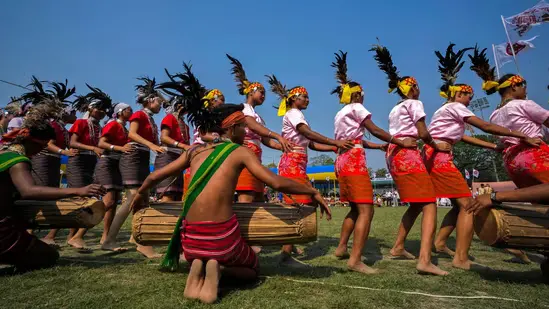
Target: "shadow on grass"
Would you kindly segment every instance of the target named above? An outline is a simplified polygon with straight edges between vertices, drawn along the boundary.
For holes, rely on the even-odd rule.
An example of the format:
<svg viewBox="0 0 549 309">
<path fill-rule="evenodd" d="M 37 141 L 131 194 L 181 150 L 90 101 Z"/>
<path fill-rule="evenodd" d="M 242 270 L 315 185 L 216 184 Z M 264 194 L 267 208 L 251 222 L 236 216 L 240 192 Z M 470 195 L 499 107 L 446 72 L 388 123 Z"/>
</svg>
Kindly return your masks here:
<svg viewBox="0 0 549 309">
<path fill-rule="evenodd" d="M 536 270 L 522 271 L 512 271 L 496 269 L 491 268 L 486 266 L 478 265 L 473 265 L 470 271 L 476 272 L 482 279 L 490 281 L 504 281 L 510 283 L 516 283 L 524 285 L 532 285 L 532 286 L 549 282 L 544 278 L 540 269 Z"/>
</svg>

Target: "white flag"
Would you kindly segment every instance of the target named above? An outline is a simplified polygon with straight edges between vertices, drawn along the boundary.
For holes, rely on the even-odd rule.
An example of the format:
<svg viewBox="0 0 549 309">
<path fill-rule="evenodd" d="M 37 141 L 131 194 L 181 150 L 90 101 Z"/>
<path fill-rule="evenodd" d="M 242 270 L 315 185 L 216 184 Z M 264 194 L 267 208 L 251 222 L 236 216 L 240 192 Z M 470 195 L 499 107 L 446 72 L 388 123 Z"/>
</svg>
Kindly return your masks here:
<svg viewBox="0 0 549 309">
<path fill-rule="evenodd" d="M 513 60 L 513 52 L 511 48 L 511 44 L 507 42 L 498 45 L 494 45 L 495 51 L 496 62 L 499 68 L 500 68 L 505 64 Z M 516 56 L 525 51 L 531 48 L 535 48 L 535 45 L 531 42 L 539 36 L 536 36 L 527 40 L 519 40 L 513 44 L 513 48 Z"/>
<path fill-rule="evenodd" d="M 515 30 L 519 36 L 523 36 L 527 32 L 534 26 L 538 25 L 542 23 L 549 22 L 549 4 L 542 0 L 538 4 L 531 8 L 511 17 L 505 18 L 505 22 L 513 27 L 513 30 Z"/>
</svg>

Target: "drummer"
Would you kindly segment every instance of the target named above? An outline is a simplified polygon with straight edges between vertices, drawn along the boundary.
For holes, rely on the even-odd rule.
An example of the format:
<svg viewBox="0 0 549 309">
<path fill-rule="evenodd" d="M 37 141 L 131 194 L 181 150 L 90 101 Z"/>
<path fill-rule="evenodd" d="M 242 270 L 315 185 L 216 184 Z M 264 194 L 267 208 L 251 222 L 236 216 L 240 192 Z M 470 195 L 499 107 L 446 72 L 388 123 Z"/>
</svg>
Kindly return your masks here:
<svg viewBox="0 0 549 309">
<path fill-rule="evenodd" d="M 194 106 L 193 111 L 201 110 L 192 117 L 195 127 L 200 127 L 203 132 L 214 132 L 220 134 L 221 142 L 193 146 L 173 163 L 152 173 L 138 190 L 131 206 L 134 210 L 146 200 L 148 190 L 167 177 L 178 174 L 183 170 L 191 166 L 192 182 L 185 196 L 183 211 L 169 246 L 162 266 L 173 270 L 177 269 L 181 249 L 185 252 L 186 259 L 192 264 L 184 292 L 185 298 L 198 299 L 205 303 L 212 303 L 217 300 L 218 284 L 222 275 L 239 280 L 255 280 L 258 274 L 258 260 L 256 255 L 241 237 L 237 219 L 232 210 L 235 188 L 242 169 L 247 168 L 253 176 L 278 191 L 290 194 L 299 194 L 311 196 L 315 204 L 320 205 L 330 219 L 331 213 L 320 193 L 313 188 L 276 175 L 263 166 L 255 155 L 244 147 L 238 147 L 243 143 L 245 135 L 245 117 L 242 105 L 227 104 L 219 106 L 212 111 L 196 106 L 204 106 L 200 99 L 188 100 Z M 208 192 L 218 192 L 218 194 L 199 194 L 203 191 Z M 189 86 L 188 89 L 199 89 L 199 87 Z M 193 95 L 194 98 L 201 98 L 201 95 Z M 182 222 L 186 229 L 181 231 Z"/>
<path fill-rule="evenodd" d="M 493 205 L 498 205 L 505 202 L 523 202 L 547 204 L 549 201 L 549 183 L 547 183 L 509 191 L 493 192 L 489 194 L 484 194 L 477 197 L 472 204 L 468 205 L 467 210 L 468 212 L 472 212 L 476 215 L 481 210 L 492 206 Z"/>
<path fill-rule="evenodd" d="M 32 108 L 25 118 L 21 128 L 16 129 L 2 137 L 2 143 L 0 147 L 0 199 L 5 202 L 1 204 L 0 211 L 0 264 L 7 264 L 14 265 L 18 271 L 25 271 L 54 266 L 59 256 L 58 252 L 52 247 L 26 232 L 25 226 L 13 218 L 13 204 L 15 200 L 15 193 L 23 199 L 42 200 L 52 200 L 77 196 L 90 196 L 103 195 L 106 191 L 99 185 L 92 185 L 82 188 L 58 188 L 39 186 L 35 184 L 31 175 L 31 168 L 30 157 L 37 154 L 45 148 L 50 140 L 55 139 L 55 132 L 50 123 L 43 115 L 49 114 L 47 103 Z"/>
</svg>

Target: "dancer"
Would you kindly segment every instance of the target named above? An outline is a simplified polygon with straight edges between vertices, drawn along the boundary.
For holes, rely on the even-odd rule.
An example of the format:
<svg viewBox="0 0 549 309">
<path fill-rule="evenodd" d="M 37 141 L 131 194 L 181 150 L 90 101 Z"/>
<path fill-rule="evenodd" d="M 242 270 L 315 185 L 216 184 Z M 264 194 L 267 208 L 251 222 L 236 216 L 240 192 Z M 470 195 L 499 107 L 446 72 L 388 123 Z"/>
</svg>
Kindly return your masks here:
<svg viewBox="0 0 549 309">
<path fill-rule="evenodd" d="M 121 192 L 123 189 L 122 177 L 119 165 L 122 154 L 128 153 L 132 150 L 132 146 L 129 142 L 128 137 L 128 132 L 126 125 L 133 112 L 131 106 L 120 101 L 110 112 L 112 113 L 111 118 L 106 124 L 102 131 L 98 144 L 99 148 L 103 149 L 103 153 L 98 162 L 95 169 L 95 181 L 102 185 L 108 191 L 102 200 L 105 204 L 106 212 L 103 219 L 104 226 L 100 243 L 102 246 L 106 239 L 116 212 L 116 206 L 121 197 Z"/>
<path fill-rule="evenodd" d="M 13 218 L 14 200 L 14 192 L 18 193 L 21 199 L 42 200 L 53 200 L 77 196 L 87 197 L 92 196 L 101 196 L 105 190 L 98 185 L 91 185 L 84 188 L 68 188 L 68 189 L 39 186 L 34 183 L 31 174 L 30 157 L 40 152 L 47 146 L 49 141 L 56 138 L 55 133 L 48 120 L 42 116 L 51 113 L 50 102 L 45 101 L 39 106 L 33 107 L 26 117 L 21 127 L 3 136 L 0 151 L 0 197 L 3 201 L 0 207 L 0 263 L 15 265 L 18 271 L 25 271 L 54 266 L 59 256 L 57 250 L 26 232 L 24 225 Z"/>
<path fill-rule="evenodd" d="M 98 158 L 103 153 L 102 149 L 98 147 L 98 143 L 101 131 L 100 121 L 105 117 L 106 111 L 112 108 L 112 101 L 110 97 L 98 88 L 92 87 L 86 84 L 91 91 L 84 96 L 79 96 L 75 102 L 75 108 L 81 112 L 85 113 L 82 119 L 77 119 L 69 131 L 70 135 L 70 147 L 78 150 L 78 155 L 73 156 L 68 159 L 66 176 L 69 188 L 77 188 L 86 186 L 94 182 L 94 173 Z M 68 244 L 77 249 L 89 250 L 83 238 L 88 229 L 81 228 L 76 231 L 75 229 L 70 229 Z"/>
<path fill-rule="evenodd" d="M 378 138 L 388 143 L 392 142 L 401 147 L 416 147 L 416 141 L 395 139 L 388 133 L 375 125 L 371 119 L 371 113 L 363 106 L 364 96 L 364 91 L 361 85 L 349 79 L 347 75 L 347 53 L 341 51 L 335 54 L 337 60 L 331 64 L 336 70 L 336 79 L 339 84 L 331 93 L 339 95 L 340 103 L 345 105 L 336 115 L 334 121 L 336 140 L 353 140 L 354 148 L 347 150 L 343 149 L 339 150 L 335 165 L 336 172 L 340 186 L 341 201 L 348 201 L 351 208 L 343 223 L 339 244 L 334 255 L 339 258 L 349 258 L 347 265 L 349 270 L 355 271 L 367 274 L 372 274 L 378 272 L 362 262 L 362 252 L 368 237 L 374 213 L 373 202 L 373 191 L 366 163 L 365 147 L 370 148 L 384 149 L 386 145 L 380 145 L 367 142 L 363 140 L 364 128 Z M 347 246 L 350 236 L 354 230 L 353 246 L 350 257 L 347 251 Z"/>
<path fill-rule="evenodd" d="M 190 166 L 193 174 L 193 181 L 185 197 L 184 208 L 175 230 L 162 266 L 173 270 L 177 269 L 180 251 L 184 251 L 191 267 L 183 296 L 190 299 L 198 299 L 205 303 L 212 303 L 217 300 L 219 279 L 223 276 L 238 280 L 253 280 L 257 278 L 259 268 L 257 256 L 241 237 L 237 219 L 232 210 L 233 194 L 239 176 L 243 168 L 248 168 L 252 175 L 278 190 L 289 193 L 309 194 L 330 219 L 330 211 L 319 192 L 309 186 L 299 184 L 275 175 L 263 166 L 254 154 L 238 145 L 243 143 L 245 136 L 245 116 L 242 112 L 243 106 L 230 104 L 218 106 L 211 113 L 203 106 L 202 95 L 194 93 L 192 101 L 193 108 L 189 111 L 191 122 L 203 132 L 216 132 L 224 142 L 205 145 L 194 145 L 177 160 L 165 167 L 152 173 L 145 181 L 132 202 L 132 206 L 135 210 L 145 202 L 147 190 L 163 179 L 178 174 Z M 219 194 L 199 194 L 202 192 L 218 192 Z M 196 109 L 203 111 L 195 114 Z"/>
<path fill-rule="evenodd" d="M 183 119 L 185 114 L 183 110 L 183 101 L 174 96 L 171 100 L 167 100 L 164 104 L 166 114 L 161 123 L 161 134 L 160 139 L 164 146 L 165 152 L 158 155 L 155 160 L 155 170 L 163 167 L 174 161 L 185 151 L 189 148 L 190 139 L 189 134 L 189 128 Z M 183 188 L 183 174 L 179 176 L 165 179 L 157 186 L 156 191 L 161 197 L 160 201 L 164 202 L 175 201 L 180 201 L 182 196 Z"/>
<path fill-rule="evenodd" d="M 520 188 L 549 182 L 549 165 L 545 163 L 549 160 L 549 146 L 542 142 L 542 126 L 549 127 L 549 111 L 543 108 L 531 100 L 527 100 L 526 81 L 522 76 L 514 74 L 507 74 L 495 82 L 494 68 L 491 68 L 486 55 L 486 48 L 481 51 L 476 47 L 473 56 L 470 56 L 472 64 L 471 68 L 483 81 L 483 90 L 489 95 L 498 92 L 501 97 L 501 102 L 490 117 L 490 121 L 509 130 L 519 131 L 531 138 L 535 139 L 538 146 L 534 146 L 512 137 L 503 137 L 499 140 L 504 144 L 503 157 L 506 170 L 512 181 Z"/>
<path fill-rule="evenodd" d="M 431 263 L 431 250 L 436 230 L 436 194 L 431 180 L 417 148 L 404 148 L 390 143 L 386 156 L 388 168 L 396 184 L 402 202 L 409 202 L 410 206 L 403 216 L 398 232 L 397 238 L 393 247 L 390 251 L 391 256 L 395 258 L 416 258 L 405 250 L 404 244 L 408 234 L 419 214 L 423 213 L 421 233 L 421 245 L 419 258 L 416 269 L 421 273 L 437 275 L 445 275 L 449 274 Z M 401 99 L 389 114 L 389 130 L 391 135 L 402 140 L 410 139 L 415 140 L 419 138 L 439 151 L 450 151 L 449 145 L 436 143 L 429 133 L 425 124 L 425 114 L 422 103 L 419 99 L 420 91 L 416 78 L 409 76 L 401 77 L 393 63 L 391 55 L 385 46 L 376 45 L 370 50 L 375 52 L 374 58 L 377 62 L 380 69 L 388 75 L 390 92 L 396 92 Z"/>
<path fill-rule="evenodd" d="M 130 124 L 128 136 L 132 146 L 132 151 L 122 154 L 120 161 L 120 169 L 122 177 L 122 182 L 126 190 L 126 201 L 117 211 L 112 223 L 108 234 L 101 248 L 104 250 L 110 250 L 115 251 L 126 250 L 116 244 L 116 238 L 123 224 L 127 218 L 130 212 L 129 206 L 139 187 L 150 173 L 149 163 L 150 161 L 150 151 L 160 154 L 166 151 L 159 146 L 158 133 L 158 128 L 153 118 L 153 116 L 159 112 L 164 101 L 162 94 L 158 91 L 156 81 L 147 77 L 137 78 L 143 83 L 136 86 L 137 94 L 137 103 L 142 105 L 143 109 L 136 112 L 129 118 Z M 148 258 L 158 258 L 162 256 L 154 252 L 153 247 L 136 244 L 139 252 Z M 129 242 L 134 243 L 132 236 Z"/>
<path fill-rule="evenodd" d="M 239 94 L 246 96 L 246 101 L 243 112 L 246 116 L 246 135 L 244 145 L 250 149 L 258 158 L 261 162 L 262 152 L 261 143 L 273 149 L 282 150 L 288 153 L 291 149 L 290 143 L 280 135 L 272 131 L 265 127 L 265 123 L 259 114 L 256 113 L 255 108 L 263 104 L 265 97 L 265 88 L 261 83 L 248 81 L 241 62 L 227 54 L 227 56 L 233 65 L 232 72 L 238 85 Z M 236 189 L 238 197 L 238 201 L 242 203 L 259 202 L 264 202 L 263 190 L 265 186 L 259 180 L 252 176 L 247 169 L 243 169 L 238 181 Z M 274 138 L 278 143 L 271 142 Z"/>
<path fill-rule="evenodd" d="M 497 145 L 464 135 L 466 123 L 478 128 L 485 132 L 501 136 L 510 136 L 519 138 L 529 142 L 526 135 L 517 131 L 512 131 L 494 124 L 488 123 L 477 117 L 467 108 L 474 95 L 472 86 L 464 84 L 455 84 L 458 74 L 464 63 L 462 59 L 466 52 L 472 48 L 467 48 L 454 52 L 453 48 L 456 44 L 449 44 L 444 57 L 439 51 L 435 52 L 439 60 L 439 70 L 444 84 L 440 88 L 440 95 L 448 101 L 435 112 L 428 130 L 437 144 L 444 144 L 451 147 L 461 140 L 470 144 L 494 150 L 497 149 Z M 423 149 L 423 158 L 433 184 L 437 198 L 450 198 L 454 205 L 452 209 L 445 217 L 434 244 L 437 252 L 444 252 L 454 257 L 452 263 L 454 267 L 469 270 L 471 265 L 468 253 L 473 235 L 473 217 L 465 211 L 466 206 L 473 202 L 472 195 L 467 183 L 453 161 L 453 152 L 437 152 L 431 145 L 425 145 Z M 457 226 L 456 250 L 455 254 L 445 245 L 449 236 Z"/>
<path fill-rule="evenodd" d="M 293 180 L 307 186 L 311 186 L 306 173 L 306 168 L 308 160 L 307 148 L 318 151 L 323 151 L 328 152 L 343 149 L 347 150 L 354 147 L 353 141 L 347 140 L 335 140 L 324 136 L 310 129 L 309 125 L 302 112 L 309 104 L 309 99 L 307 90 L 301 86 L 294 87 L 288 91 L 274 75 L 268 76 L 272 92 L 278 95 L 281 100 L 278 110 L 278 116 L 283 116 L 283 121 L 282 136 L 294 145 L 291 151 L 283 153 L 278 168 L 279 175 Z M 288 204 L 293 204 L 297 203 L 310 204 L 312 201 L 309 195 L 284 195 L 284 202 Z M 281 254 L 281 262 L 288 262 L 294 264 L 297 261 L 290 256 L 293 250 L 293 245 L 284 245 Z"/>
</svg>

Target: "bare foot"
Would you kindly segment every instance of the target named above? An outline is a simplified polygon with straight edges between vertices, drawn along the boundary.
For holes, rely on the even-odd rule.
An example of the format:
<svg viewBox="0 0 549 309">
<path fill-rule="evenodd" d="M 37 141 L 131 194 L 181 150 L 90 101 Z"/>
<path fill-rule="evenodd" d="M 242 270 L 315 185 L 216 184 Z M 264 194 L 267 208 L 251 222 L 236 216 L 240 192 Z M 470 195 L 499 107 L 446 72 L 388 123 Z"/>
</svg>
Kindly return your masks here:
<svg viewBox="0 0 549 309">
<path fill-rule="evenodd" d="M 56 243 L 54 239 L 45 237 L 41 239 L 41 241 L 53 247 L 60 247 L 59 244 Z"/>
<path fill-rule="evenodd" d="M 183 261 L 188 262 L 184 253 L 181 253 L 180 256 L 180 261 Z"/>
<path fill-rule="evenodd" d="M 365 274 L 377 274 L 379 271 L 368 266 L 362 262 L 357 262 L 359 263 L 347 263 L 347 266 L 348 270 L 357 272 Z"/>
<path fill-rule="evenodd" d="M 390 250 L 390 254 L 391 258 L 398 259 L 403 259 L 414 260 L 416 257 L 404 249 L 397 249 L 393 248 Z"/>
<path fill-rule="evenodd" d="M 292 253 L 297 255 L 301 255 L 304 254 L 304 253 L 303 249 L 299 248 L 298 247 L 294 245 L 292 248 Z"/>
<path fill-rule="evenodd" d="M 347 247 L 339 247 L 338 245 L 338 249 L 337 247 L 333 255 L 339 259 L 348 259 L 350 256 L 347 250 Z"/>
<path fill-rule="evenodd" d="M 102 245 L 104 244 L 106 240 L 106 236 L 103 236 L 100 240 L 99 244 Z"/>
<path fill-rule="evenodd" d="M 521 250 L 513 249 L 506 249 L 507 252 L 513 255 L 514 255 L 517 260 L 518 263 L 527 264 L 533 263 L 531 261 L 525 252 Z"/>
<path fill-rule="evenodd" d="M 455 268 L 457 268 L 465 270 L 470 270 L 471 268 L 472 263 L 471 261 L 467 259 L 466 261 L 460 261 L 456 258 L 454 258 L 452 262 L 452 266 Z"/>
<path fill-rule="evenodd" d="M 448 255 L 452 257 L 456 256 L 455 255 L 455 252 L 450 249 L 446 246 L 435 246 L 435 249 L 436 253 L 443 253 Z"/>
<path fill-rule="evenodd" d="M 430 263 L 425 264 L 419 263 L 417 264 L 416 268 L 420 274 L 427 274 L 432 275 L 445 276 L 449 274 L 447 271 L 444 271 L 438 267 L 433 264 L 429 262 Z"/>
<path fill-rule="evenodd" d="M 85 242 L 82 238 L 76 238 L 74 237 L 67 241 L 67 244 L 73 247 L 73 248 L 86 250 L 90 250 L 92 249 L 88 248 Z"/>
<path fill-rule="evenodd" d="M 153 246 L 147 246 L 137 245 L 136 250 L 142 254 L 149 259 L 154 259 L 161 258 L 162 256 L 162 254 L 156 253 L 152 247 Z"/>
<path fill-rule="evenodd" d="M 118 245 L 117 243 L 113 242 L 103 242 L 101 245 L 101 250 L 105 251 L 118 252 L 124 252 L 128 250 L 127 248 L 124 248 Z"/>
<path fill-rule="evenodd" d="M 210 304 L 214 303 L 217 299 L 218 293 L 218 289 L 219 281 L 221 276 L 219 263 L 215 260 L 209 260 L 206 265 L 205 270 L 205 278 L 204 283 L 200 291 L 199 295 L 199 299 L 204 303 Z"/>
<path fill-rule="evenodd" d="M 262 250 L 262 247 L 260 246 L 251 246 L 251 247 L 255 254 L 259 254 Z"/>
<path fill-rule="evenodd" d="M 204 265 L 203 260 L 195 259 L 192 264 L 189 273 L 186 283 L 184 291 L 184 297 L 190 299 L 198 299 L 204 282 L 204 274 L 203 276 Z"/>
</svg>

